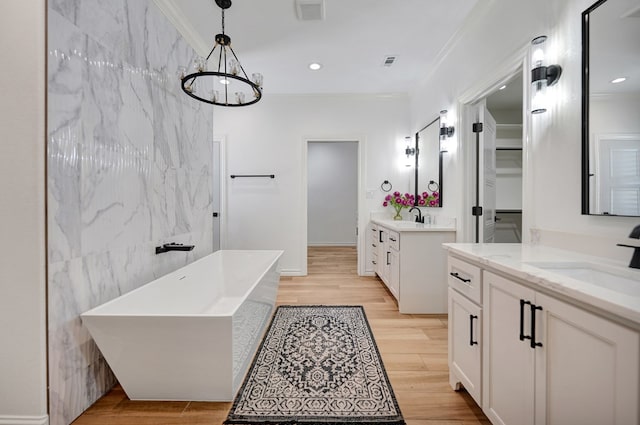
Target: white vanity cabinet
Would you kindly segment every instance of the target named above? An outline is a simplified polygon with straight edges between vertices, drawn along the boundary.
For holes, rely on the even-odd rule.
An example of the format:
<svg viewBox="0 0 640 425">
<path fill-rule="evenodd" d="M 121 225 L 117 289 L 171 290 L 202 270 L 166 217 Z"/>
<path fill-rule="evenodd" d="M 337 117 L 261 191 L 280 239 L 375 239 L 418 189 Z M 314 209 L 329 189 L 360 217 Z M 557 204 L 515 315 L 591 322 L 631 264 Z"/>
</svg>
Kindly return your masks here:
<svg viewBox="0 0 640 425">
<path fill-rule="evenodd" d="M 377 237 L 370 248 L 376 250 L 376 272 L 397 300 L 400 313 L 409 314 L 443 314 L 447 312 L 447 303 L 446 256 L 441 247 L 443 243 L 449 243 L 455 241 L 455 227 L 418 224 L 407 222 L 398 223 L 380 221 L 375 224 L 377 231 Z"/>
<path fill-rule="evenodd" d="M 483 410 L 493 424 L 516 425 L 588 424 L 635 425 L 639 423 L 638 404 L 640 399 L 639 378 L 640 338 L 638 332 L 578 307 L 491 272 L 484 270 L 482 279 L 484 316 L 483 331 Z"/>
<path fill-rule="evenodd" d="M 448 355 L 450 375 L 449 380 L 453 389 L 458 390 L 461 384 L 480 406 L 482 403 L 481 393 L 482 387 L 482 366 L 481 362 L 482 346 L 482 315 L 481 292 L 481 270 L 477 267 L 449 256 L 447 270 L 449 286 L 448 293 L 448 328 L 449 346 Z"/>
</svg>

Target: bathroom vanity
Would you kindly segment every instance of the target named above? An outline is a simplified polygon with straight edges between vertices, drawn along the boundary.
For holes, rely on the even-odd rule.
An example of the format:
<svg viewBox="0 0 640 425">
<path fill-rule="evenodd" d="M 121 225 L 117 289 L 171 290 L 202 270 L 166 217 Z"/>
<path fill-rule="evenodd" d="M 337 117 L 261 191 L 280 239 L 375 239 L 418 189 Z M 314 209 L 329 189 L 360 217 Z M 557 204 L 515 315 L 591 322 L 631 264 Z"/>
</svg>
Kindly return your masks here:
<svg viewBox="0 0 640 425">
<path fill-rule="evenodd" d="M 542 425 L 547 424 L 640 424 L 639 404 L 640 394 L 640 272 L 615 262 L 543 246 L 512 244 L 444 244 L 448 254 L 449 350 L 450 383 L 454 390 L 464 386 L 494 424 Z"/>
<path fill-rule="evenodd" d="M 370 250 L 371 264 L 375 272 L 383 281 L 398 302 L 399 312 L 407 314 L 443 314 L 447 312 L 446 256 L 441 247 L 442 243 L 450 243 L 455 241 L 455 224 L 452 220 L 442 224 L 426 224 L 407 221 L 399 221 L 380 219 L 372 219 L 369 227 L 368 246 Z"/>
</svg>

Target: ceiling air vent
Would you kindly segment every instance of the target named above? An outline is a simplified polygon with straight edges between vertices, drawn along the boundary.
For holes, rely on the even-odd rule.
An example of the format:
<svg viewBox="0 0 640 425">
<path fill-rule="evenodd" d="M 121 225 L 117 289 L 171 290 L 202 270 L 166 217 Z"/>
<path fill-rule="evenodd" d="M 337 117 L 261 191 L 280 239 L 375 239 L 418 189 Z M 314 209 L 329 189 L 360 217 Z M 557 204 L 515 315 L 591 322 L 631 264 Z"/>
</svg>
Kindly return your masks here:
<svg viewBox="0 0 640 425">
<path fill-rule="evenodd" d="M 383 63 L 383 66 L 388 67 L 389 67 L 395 63 L 397 56 L 395 55 L 388 55 L 390 56 L 386 56 Z"/>
<path fill-rule="evenodd" d="M 295 0 L 296 13 L 298 19 L 303 21 L 322 20 L 325 18 L 325 9 L 324 0 Z"/>
</svg>

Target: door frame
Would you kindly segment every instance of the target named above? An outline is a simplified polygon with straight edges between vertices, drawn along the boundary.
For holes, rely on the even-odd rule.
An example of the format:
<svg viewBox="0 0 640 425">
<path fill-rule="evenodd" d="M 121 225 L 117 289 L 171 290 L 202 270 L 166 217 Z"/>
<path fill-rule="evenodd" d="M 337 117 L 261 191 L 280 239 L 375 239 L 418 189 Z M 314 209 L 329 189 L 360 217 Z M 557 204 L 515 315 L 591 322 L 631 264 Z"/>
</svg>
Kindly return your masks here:
<svg viewBox="0 0 640 425">
<path fill-rule="evenodd" d="M 226 156 L 227 136 L 214 134 L 211 142 L 220 144 L 220 167 L 218 171 L 212 169 L 211 184 L 214 185 L 213 177 L 218 176 L 220 183 L 220 206 L 219 211 L 220 243 L 220 250 L 227 248 L 227 238 L 228 234 L 227 229 L 227 188 L 225 183 L 226 167 Z M 211 159 L 213 165 L 213 149 Z M 213 198 L 211 213 L 213 213 Z M 209 218 L 213 220 L 213 216 Z M 213 239 L 213 232 L 211 236 Z"/>
<path fill-rule="evenodd" d="M 506 82 L 519 73 L 522 73 L 523 89 L 522 149 L 523 155 L 523 166 L 522 234 L 522 243 L 528 243 L 530 239 L 529 230 L 533 224 L 530 215 L 532 199 L 527 196 L 525 188 L 529 187 L 532 180 L 532 160 L 531 115 L 529 111 L 530 97 L 530 70 L 529 43 L 525 43 L 501 64 L 496 67 L 493 73 L 486 78 L 479 81 L 457 98 L 458 123 L 461 123 L 459 144 L 466 149 L 457 149 L 461 156 L 462 172 L 462 180 L 465 189 L 460 192 L 460 223 L 458 227 L 461 237 L 457 238 L 457 242 L 473 242 L 475 225 L 471 210 L 475 202 L 475 149 L 471 149 L 475 144 L 475 134 L 472 130 L 471 125 L 476 119 L 475 113 L 477 104 L 495 91 Z"/>
<path fill-rule="evenodd" d="M 357 234 L 356 242 L 357 256 L 357 267 L 358 275 L 365 275 L 365 269 L 365 231 L 368 220 L 365 213 L 365 191 L 364 187 L 365 177 L 365 151 L 366 141 L 364 136 L 360 135 L 355 136 L 333 137 L 302 137 L 302 154 L 301 169 L 302 179 L 301 190 L 302 194 L 301 223 L 300 234 L 302 235 L 300 250 L 303 260 L 302 264 L 303 266 L 302 275 L 307 275 L 308 271 L 307 257 L 308 253 L 308 153 L 309 143 L 316 142 L 338 143 L 341 142 L 355 142 L 357 146 Z"/>
</svg>

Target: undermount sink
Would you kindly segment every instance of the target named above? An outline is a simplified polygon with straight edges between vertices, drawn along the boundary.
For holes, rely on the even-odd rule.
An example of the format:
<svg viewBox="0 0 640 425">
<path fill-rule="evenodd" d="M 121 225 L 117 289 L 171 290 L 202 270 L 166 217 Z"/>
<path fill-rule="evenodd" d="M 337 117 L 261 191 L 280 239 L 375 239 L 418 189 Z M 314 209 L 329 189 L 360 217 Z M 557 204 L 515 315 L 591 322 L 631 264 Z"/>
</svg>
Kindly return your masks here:
<svg viewBox="0 0 640 425">
<path fill-rule="evenodd" d="M 527 262 L 528 265 L 553 273 L 558 274 L 599 287 L 635 297 L 640 297 L 640 278 L 627 277 L 605 269 L 601 265 L 584 262 Z"/>
</svg>

